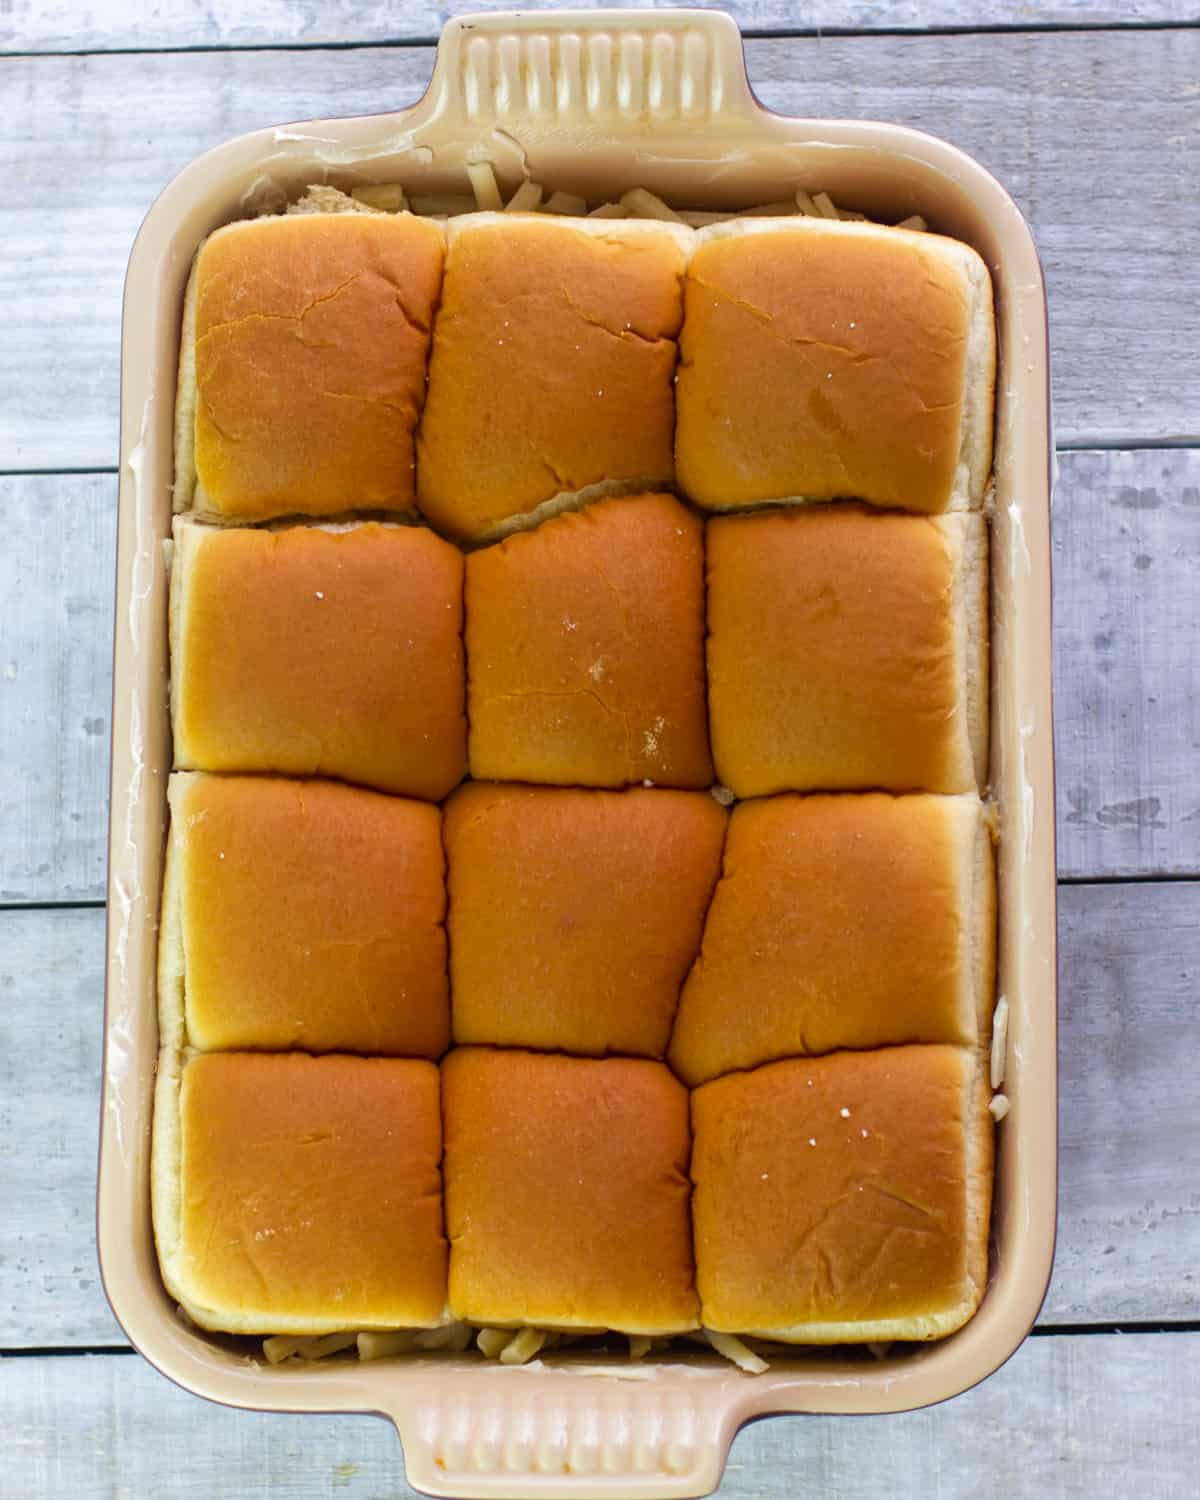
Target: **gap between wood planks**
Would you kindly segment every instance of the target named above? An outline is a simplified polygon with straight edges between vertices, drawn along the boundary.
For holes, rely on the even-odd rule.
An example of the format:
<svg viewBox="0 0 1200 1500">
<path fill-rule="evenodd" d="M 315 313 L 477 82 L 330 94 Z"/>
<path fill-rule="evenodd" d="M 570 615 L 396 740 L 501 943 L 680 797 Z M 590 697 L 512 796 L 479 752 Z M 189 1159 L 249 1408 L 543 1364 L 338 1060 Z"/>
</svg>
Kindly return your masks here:
<svg viewBox="0 0 1200 1500">
<path fill-rule="evenodd" d="M 1175 1322 L 1138 1322 L 1081 1324 L 1035 1325 L 1026 1336 L 1032 1338 L 1055 1338 L 1101 1336 L 1131 1336 L 1168 1334 L 1186 1334 L 1200 1332 L 1200 1320 Z M 129 1344 L 111 1344 L 14 1348 L 0 1348 L 0 1360 L 45 1358 L 54 1359 L 87 1356 L 132 1356 L 141 1353 Z"/>
<path fill-rule="evenodd" d="M 841 40 L 863 37 L 882 38 L 997 36 L 1183 31 L 1200 28 L 1200 19 L 1125 19 L 1114 17 L 1100 20 L 960 24 L 902 25 L 873 28 L 835 25 L 783 28 L 745 26 L 739 29 L 744 41 Z M 437 47 L 439 34 L 340 40 L 205 43 L 164 45 L 42 49 L 7 51 L 0 49 L 0 60 L 34 60 L 44 58 L 82 59 L 100 57 L 308 51 L 347 52 L 369 49 L 389 50 L 426 49 Z"/>
</svg>

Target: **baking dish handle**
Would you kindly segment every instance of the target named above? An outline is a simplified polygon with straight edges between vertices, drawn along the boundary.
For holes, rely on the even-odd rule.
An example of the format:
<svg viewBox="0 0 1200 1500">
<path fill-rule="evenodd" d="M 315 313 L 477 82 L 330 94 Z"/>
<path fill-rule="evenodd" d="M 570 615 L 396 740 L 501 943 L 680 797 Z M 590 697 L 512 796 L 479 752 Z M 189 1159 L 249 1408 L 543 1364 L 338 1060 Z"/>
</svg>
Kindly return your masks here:
<svg viewBox="0 0 1200 1500">
<path fill-rule="evenodd" d="M 441 123 L 479 133 L 490 130 L 510 134 L 523 145 L 568 125 L 585 130 L 596 143 L 644 144 L 651 126 L 658 144 L 664 135 L 720 125 L 724 129 L 752 119 L 759 110 L 748 85 L 740 31 L 732 18 L 723 12 L 691 9 L 647 10 L 607 10 L 480 14 L 447 21 L 439 41 L 430 89 L 411 115 L 414 125 Z"/>
<path fill-rule="evenodd" d="M 688 1380 L 659 1381 L 647 1365 L 644 1378 L 621 1378 L 601 1372 L 515 1368 L 472 1371 L 472 1380 L 434 1371 L 415 1400 L 410 1386 L 395 1391 L 395 1407 L 382 1413 L 394 1421 L 401 1436 L 409 1485 L 423 1493 L 462 1500 L 577 1500 L 599 1496 L 636 1500 L 686 1500 L 710 1494 L 720 1484 L 731 1441 L 746 1413 L 738 1386 L 750 1377 L 690 1367 Z"/>
</svg>

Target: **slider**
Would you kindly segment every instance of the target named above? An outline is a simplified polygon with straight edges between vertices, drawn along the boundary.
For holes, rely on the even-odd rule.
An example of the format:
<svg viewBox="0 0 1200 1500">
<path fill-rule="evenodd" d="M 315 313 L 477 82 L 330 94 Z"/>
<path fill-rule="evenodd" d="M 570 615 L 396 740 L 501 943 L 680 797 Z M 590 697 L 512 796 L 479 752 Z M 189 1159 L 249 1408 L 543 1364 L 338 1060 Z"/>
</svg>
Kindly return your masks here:
<svg viewBox="0 0 1200 1500">
<path fill-rule="evenodd" d="M 438 1069 L 429 1061 L 225 1053 L 199 1055 L 180 1066 L 178 1054 L 168 1047 L 161 1056 L 156 1097 L 152 1182 L 155 1235 L 167 1290 L 200 1327 L 231 1332 L 316 1334 L 346 1330 L 437 1326 L 445 1320 L 447 1246 L 443 1233 Z"/>
<path fill-rule="evenodd" d="M 707 787 L 712 781 L 705 700 L 703 527 L 696 517 L 668 495 L 644 495 L 599 502 L 469 555 L 466 564 L 469 748 L 471 774 L 477 778 L 613 787 L 646 781 L 668 786 Z"/>
<path fill-rule="evenodd" d="M 296 526 L 280 530 L 220 529 L 180 518 L 175 521 L 171 585 L 171 704 L 176 768 L 335 777 L 403 795 L 439 800 L 461 779 L 465 769 L 464 673 L 462 643 L 462 554 L 424 528 L 366 523 L 334 528 Z"/>
<path fill-rule="evenodd" d="M 264 218 L 230 224 L 210 235 L 198 252 L 186 297 L 177 394 L 175 509 L 227 520 L 249 521 L 294 514 L 326 516 L 351 510 L 411 510 L 414 498 L 414 429 L 424 400 L 430 327 L 441 280 L 445 241 L 436 223 L 411 216 L 317 213 Z"/>
<path fill-rule="evenodd" d="M 805 217 L 779 220 L 737 220 L 700 230 L 687 274 L 677 399 L 676 463 L 681 490 L 705 510 L 733 509 L 768 501 L 802 502 L 846 498 L 923 513 L 979 507 L 991 467 L 995 348 L 991 282 L 984 261 L 966 245 L 933 234 Z"/>
<path fill-rule="evenodd" d="M 929 518 L 869 512 L 857 506 L 834 505 L 713 518 L 707 526 L 709 706 L 717 778 L 742 798 L 789 790 L 884 790 L 957 793 L 983 789 L 987 782 L 987 527 L 982 515 L 956 514 Z"/>
<path fill-rule="evenodd" d="M 739 804 L 730 817 L 723 869 L 706 922 L 701 953 L 684 986 L 669 1053 L 670 1066 L 692 1087 L 724 1073 L 781 1058 L 915 1042 L 978 1045 L 987 1040 L 993 1003 L 995 894 L 991 819 L 976 794 L 954 797 L 867 795 L 778 796 Z"/>
<path fill-rule="evenodd" d="M 455 1317 L 488 1326 L 609 1329 L 630 1334 L 660 1335 L 697 1327 L 687 1169 L 689 1150 L 688 1095 L 680 1083 L 660 1063 L 624 1058 L 590 1060 L 516 1051 L 461 1048 L 450 1053 L 442 1067 L 445 1132 L 446 1221 L 450 1245 L 450 1308 Z"/>
<path fill-rule="evenodd" d="M 638 788 L 619 792 L 468 783 L 446 804 L 444 829 L 449 871 L 449 925 L 454 1042 L 550 1049 L 595 1056 L 618 1052 L 662 1059 L 683 980 L 699 949 L 705 911 L 718 876 L 727 815 L 708 793 Z"/>
<path fill-rule="evenodd" d="M 682 309 L 682 275 L 693 235 L 686 227 L 647 221 L 571 219 L 530 215 L 476 214 L 448 221 L 445 279 L 431 347 L 428 397 L 417 439 L 418 505 L 433 525 L 460 539 L 488 540 L 576 502 L 581 491 L 662 489 L 673 481 L 674 377 Z"/>
<path fill-rule="evenodd" d="M 170 822 L 159 952 L 161 1039 L 203 1050 L 249 1049 L 359 1052 L 438 1059 L 449 1043 L 449 1001 L 446 950 L 444 867 L 440 812 L 432 805 L 323 781 L 175 773 L 169 783 Z"/>
<path fill-rule="evenodd" d="M 993 1135 L 981 1053 L 952 1046 L 910 1046 L 778 1062 L 710 1082 L 692 1094 L 694 1211 L 697 1278 L 705 1327 L 795 1343 L 827 1344 L 883 1340 L 924 1340 L 948 1335 L 968 1320 L 980 1301 L 986 1280 Z"/>
</svg>

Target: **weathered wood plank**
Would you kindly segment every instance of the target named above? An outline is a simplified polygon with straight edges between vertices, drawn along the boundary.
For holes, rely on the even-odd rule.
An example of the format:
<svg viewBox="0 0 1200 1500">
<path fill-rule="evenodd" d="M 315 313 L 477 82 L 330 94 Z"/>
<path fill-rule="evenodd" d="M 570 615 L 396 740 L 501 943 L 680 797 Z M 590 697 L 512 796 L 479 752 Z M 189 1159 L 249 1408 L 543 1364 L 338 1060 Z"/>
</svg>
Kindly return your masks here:
<svg viewBox="0 0 1200 1500">
<path fill-rule="evenodd" d="M 1059 887 L 1060 1209 L 1055 1271 L 1040 1321 L 1047 1324 L 1200 1319 L 1200 1190 L 1193 1146 L 1200 1128 L 1200 1075 L 1180 1063 L 1194 1054 L 1200 1009 L 1200 883 L 1069 885 Z"/>
<path fill-rule="evenodd" d="M 250 8 L 236 0 L 165 0 L 142 17 L 118 0 L 96 0 L 64 6 L 41 0 L 16 0 L 0 18 L 0 52 L 93 51 L 179 47 L 246 47 L 423 41 L 435 38 L 448 17 L 471 12 L 558 9 L 557 0 L 529 0 L 518 7 L 514 0 L 404 0 L 389 8 L 362 0 L 343 0 L 316 8 L 302 0 L 275 0 Z M 1088 26 L 1173 23 L 1196 18 L 1186 0 L 1129 0 L 1125 5 L 1095 0 L 1001 0 L 987 7 L 976 0 L 897 0 L 885 6 L 874 0 L 810 0 L 801 10 L 790 0 L 725 0 L 724 6 L 746 32 L 787 35 L 796 32 L 961 29 L 983 26 Z M 607 0 L 573 0 L 575 9 L 598 9 Z M 638 8 L 656 8 L 673 0 L 630 0 Z"/>
<path fill-rule="evenodd" d="M 1083 1500 L 1138 1492 L 1162 1500 L 1191 1500 L 1200 1459 L 1200 1333 L 1062 1336 L 1031 1339 L 994 1377 L 954 1401 L 920 1412 L 881 1417 L 769 1419 L 744 1429 L 735 1440 L 720 1495 L 726 1500 L 789 1500 L 800 1494 L 871 1500 L 882 1494 L 935 1495 L 941 1500 Z M 18 1500 L 108 1500 L 114 1496 L 151 1496 L 167 1500 L 294 1500 L 415 1495 L 404 1482 L 399 1442 L 389 1424 L 364 1417 L 285 1416 L 233 1411 L 200 1400 L 169 1384 L 140 1359 L 100 1356 L 0 1360 L 0 1402 L 8 1430 L 6 1462 L 0 1469 L 0 1496 Z"/>
<path fill-rule="evenodd" d="M 1200 235 L 1200 196 L 1178 190 L 1196 146 L 1200 31 L 1192 30 L 768 40 L 748 44 L 749 75 L 766 102 L 785 112 L 886 118 L 947 134 L 997 172 L 1035 223 L 1047 269 L 1053 316 L 1058 436 L 1071 443 L 1176 439 L 1196 431 L 1194 391 L 1200 386 L 1200 350 L 1179 310 L 1195 300 L 1200 269 L 1177 249 Z M 120 292 L 126 254 L 140 218 L 171 173 L 205 148 L 243 130 L 307 116 L 382 111 L 415 99 L 430 75 L 431 48 L 12 59 L 3 63 L 12 119 L 0 138 L 0 177 L 10 185 L 0 303 L 7 335 L 0 353 L 0 467 L 10 470 L 106 467 L 114 463 Z M 1121 151 L 1113 152 L 1097 120 L 1122 121 Z"/>
<path fill-rule="evenodd" d="M 1064 886 L 1060 892 L 1062 1190 L 1057 1268 L 1041 1320 L 1049 1325 L 1194 1320 L 1200 1317 L 1200 1195 L 1189 1146 L 1200 1131 L 1200 1074 L 1179 1064 L 1194 1047 L 1200 967 L 1200 883 Z M 103 912 L 67 911 L 0 912 L 0 1178 L 6 1183 L 5 1212 L 0 1218 L 0 1348 L 94 1346 L 123 1341 L 101 1296 L 91 1246 L 102 990 Z"/>
<path fill-rule="evenodd" d="M 1054 625 L 1059 871 L 1065 877 L 1196 873 L 1200 868 L 1200 450 L 1074 452 L 1062 455 L 1053 509 Z"/>
<path fill-rule="evenodd" d="M 102 897 L 105 877 L 105 813 L 109 747 L 116 476 L 0 477 L 0 663 L 0 903 L 36 900 L 84 900 Z"/>
<path fill-rule="evenodd" d="M 0 1179 L 4 1184 L 4 1211 L 0 1216 L 0 1347 L 124 1344 L 124 1336 L 109 1311 L 99 1280 L 94 1228 L 96 1156 L 100 1093 L 99 1076 L 103 1003 L 104 911 L 65 910 L 0 913 Z"/>
<path fill-rule="evenodd" d="M 1196 450 L 1063 453 L 1055 503 L 1055 633 L 1060 875 L 1070 878 L 1200 874 L 1200 796 L 1196 775 L 1200 694 L 1200 451 Z M 114 476 L 0 478 L 0 617 L 0 859 L 0 904 L 104 899 L 112 576 L 116 481 Z"/>
</svg>

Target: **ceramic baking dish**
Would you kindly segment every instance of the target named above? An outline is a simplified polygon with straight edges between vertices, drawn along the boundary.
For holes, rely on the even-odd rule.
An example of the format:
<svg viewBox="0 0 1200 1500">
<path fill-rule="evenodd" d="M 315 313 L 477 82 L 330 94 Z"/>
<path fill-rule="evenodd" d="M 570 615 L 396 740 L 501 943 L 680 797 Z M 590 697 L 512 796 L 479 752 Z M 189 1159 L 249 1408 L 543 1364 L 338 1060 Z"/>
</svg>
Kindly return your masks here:
<svg viewBox="0 0 1200 1500">
<path fill-rule="evenodd" d="M 719 12 L 661 10 L 482 16 L 451 21 L 442 35 L 429 93 L 405 112 L 260 130 L 210 151 L 178 174 L 148 214 L 130 258 L 124 310 L 106 1010 L 98 1223 L 102 1275 L 112 1307 L 134 1346 L 180 1386 L 230 1405 L 274 1411 L 379 1412 L 397 1424 L 412 1485 L 442 1496 L 700 1496 L 718 1485 L 733 1433 L 750 1418 L 775 1412 L 888 1413 L 950 1398 L 995 1370 L 1020 1344 L 1038 1313 L 1052 1264 L 1056 1202 L 1055 850 L 1051 715 L 1049 486 L 1050 448 L 1045 301 L 1039 262 L 1027 224 L 1002 188 L 972 160 L 934 138 L 885 124 L 780 117 L 760 107 L 749 89 L 737 27 Z M 321 180 L 344 186 L 391 180 L 432 192 L 466 189 L 465 161 L 487 157 L 508 191 L 525 177 L 599 201 L 637 184 L 687 208 L 735 209 L 782 198 L 800 185 L 892 223 L 914 212 L 978 248 L 994 274 L 1000 341 L 992 544 L 992 787 L 999 810 L 999 991 L 1010 1004 L 1005 1088 L 1012 1110 L 999 1129 L 990 1283 L 978 1315 L 951 1339 L 874 1359 L 818 1350 L 772 1360 L 768 1374 L 752 1377 L 701 1351 L 638 1366 L 617 1355 L 511 1369 L 472 1355 L 267 1367 L 241 1342 L 200 1333 L 182 1322 L 159 1280 L 149 1210 L 150 1123 L 156 1054 L 155 954 L 170 752 L 167 695 L 167 581 L 162 543 L 169 533 L 174 388 L 183 287 L 197 242 L 215 227 Z"/>
</svg>

